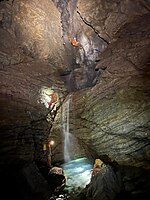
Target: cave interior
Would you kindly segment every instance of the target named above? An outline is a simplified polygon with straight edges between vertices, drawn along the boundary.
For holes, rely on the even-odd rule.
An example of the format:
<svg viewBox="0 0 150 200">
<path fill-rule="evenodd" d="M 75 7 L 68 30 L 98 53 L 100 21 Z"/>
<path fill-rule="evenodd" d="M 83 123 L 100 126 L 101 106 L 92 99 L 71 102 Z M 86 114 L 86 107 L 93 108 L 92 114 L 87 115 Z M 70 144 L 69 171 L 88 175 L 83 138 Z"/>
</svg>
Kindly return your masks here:
<svg viewBox="0 0 150 200">
<path fill-rule="evenodd" d="M 0 159 L 1 195 L 4 199 L 31 200 L 69 199 L 74 200 L 110 200 L 137 199 L 142 200 L 150 198 L 150 69 L 150 0 L 144 0 L 62 0 L 0 0 L 0 70 L 1 76 L 0 83 L 0 104 L 1 108 L 0 121 Z M 74 188 L 69 197 L 59 196 L 54 197 L 53 189 L 54 181 L 47 177 L 52 166 L 62 167 L 69 161 L 73 163 L 72 174 L 81 183 L 80 174 L 75 175 L 78 162 L 86 158 L 92 165 L 97 158 L 103 161 L 104 165 L 108 166 L 108 170 L 103 170 L 92 180 L 87 188 Z"/>
</svg>

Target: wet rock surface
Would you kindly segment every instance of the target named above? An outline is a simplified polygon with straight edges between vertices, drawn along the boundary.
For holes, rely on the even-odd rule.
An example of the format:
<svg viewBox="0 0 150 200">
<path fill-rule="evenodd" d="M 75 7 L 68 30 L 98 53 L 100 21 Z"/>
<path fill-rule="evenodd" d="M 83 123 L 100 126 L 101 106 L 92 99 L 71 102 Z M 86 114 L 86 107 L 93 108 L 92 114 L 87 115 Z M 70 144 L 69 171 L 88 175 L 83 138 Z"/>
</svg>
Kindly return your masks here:
<svg viewBox="0 0 150 200">
<path fill-rule="evenodd" d="M 60 22 L 60 17 L 59 13 L 54 5 L 52 1 L 44 0 L 41 5 L 40 1 L 34 0 L 36 1 L 14 1 L 13 6 L 13 23 L 16 35 L 16 38 L 18 41 L 25 54 L 29 55 L 34 58 L 41 58 L 54 60 L 57 64 L 58 65 L 63 64 L 63 50 L 64 52 L 63 43 L 61 37 L 62 32 Z M 24 17 L 24 13 L 26 13 L 26 17 Z"/>
<path fill-rule="evenodd" d="M 100 199 L 114 199 L 118 200 L 123 199 L 135 199 L 142 200 L 144 197 L 145 199 L 150 197 L 150 193 L 148 190 L 149 184 L 150 184 L 148 180 L 150 175 L 149 171 L 132 167 L 127 167 L 121 166 L 115 167 L 115 168 L 110 165 L 106 165 L 104 170 L 104 168 L 103 167 L 102 171 L 97 174 L 91 181 L 91 182 L 79 196 L 79 200 L 82 196 L 86 199 L 95 199 L 93 200 Z"/>
<path fill-rule="evenodd" d="M 150 111 L 149 71 L 150 19 L 149 13 L 150 7 L 149 1 L 143 0 L 127 1 L 109 0 L 105 1 L 87 0 L 70 1 L 48 0 L 39 1 L 19 0 L 0 1 L 0 72 L 1 76 L 0 83 L 0 104 L 1 108 L 0 121 L 0 173 L 4 191 L 5 199 L 27 199 L 46 200 L 50 198 L 49 189 L 44 179 L 40 176 L 35 164 L 43 159 L 46 164 L 47 159 L 43 152 L 43 144 L 46 144 L 51 136 L 55 139 L 56 144 L 52 149 L 52 162 L 62 164 L 64 160 L 64 137 L 62 129 L 62 105 L 66 96 L 70 92 L 72 102 L 69 108 L 69 132 L 73 139 L 70 145 L 71 159 L 86 156 L 91 159 L 106 155 L 112 160 L 117 161 L 119 165 L 127 166 L 128 170 L 122 171 L 121 175 L 126 192 L 129 192 L 130 199 L 144 198 L 148 193 L 149 185 L 150 135 L 149 128 Z M 59 94 L 61 103 L 54 112 L 40 101 L 41 96 L 48 97 L 41 93 L 43 86 L 52 89 Z M 75 192 L 69 198 L 76 198 Z M 39 181 L 33 183 L 30 179 Z M 54 198 L 60 198 L 58 193 Z M 125 197 L 123 192 L 120 197 Z M 101 180 L 96 185 L 101 184 Z M 66 194 L 63 198 L 68 198 Z"/>
<path fill-rule="evenodd" d="M 150 115 L 149 110 L 149 98 L 150 100 L 149 91 L 149 52 L 148 48 L 149 44 L 149 29 L 146 25 L 146 19 L 150 18 L 147 14 L 146 16 L 140 17 L 134 23 L 129 25 L 131 32 L 127 28 L 121 38 L 109 45 L 109 46 L 100 57 L 101 59 L 97 66 L 103 70 L 105 68 L 98 80 L 97 84 L 89 90 L 83 90 L 78 93 L 72 93 L 72 107 L 70 107 L 70 132 L 78 138 L 83 144 L 87 144 L 89 148 L 94 149 L 99 156 L 105 154 L 115 160 L 120 164 L 139 166 L 149 168 L 149 137 L 150 133 L 149 124 Z M 142 35 L 138 24 L 140 21 L 143 26 L 143 33 Z M 133 29 L 138 36 L 134 37 L 132 34 Z"/>
</svg>

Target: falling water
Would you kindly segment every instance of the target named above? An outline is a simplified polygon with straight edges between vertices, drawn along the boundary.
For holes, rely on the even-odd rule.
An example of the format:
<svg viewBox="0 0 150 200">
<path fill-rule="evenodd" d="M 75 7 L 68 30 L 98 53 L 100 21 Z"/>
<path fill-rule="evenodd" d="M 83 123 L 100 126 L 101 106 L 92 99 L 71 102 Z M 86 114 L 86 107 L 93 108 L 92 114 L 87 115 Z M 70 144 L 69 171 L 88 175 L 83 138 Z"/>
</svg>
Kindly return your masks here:
<svg viewBox="0 0 150 200">
<path fill-rule="evenodd" d="M 70 142 L 69 124 L 69 109 L 70 105 L 71 95 L 69 95 L 67 99 L 64 103 L 62 107 L 62 125 L 64 137 L 64 158 L 65 162 L 71 161 L 70 160 L 70 154 L 69 150 Z"/>
</svg>

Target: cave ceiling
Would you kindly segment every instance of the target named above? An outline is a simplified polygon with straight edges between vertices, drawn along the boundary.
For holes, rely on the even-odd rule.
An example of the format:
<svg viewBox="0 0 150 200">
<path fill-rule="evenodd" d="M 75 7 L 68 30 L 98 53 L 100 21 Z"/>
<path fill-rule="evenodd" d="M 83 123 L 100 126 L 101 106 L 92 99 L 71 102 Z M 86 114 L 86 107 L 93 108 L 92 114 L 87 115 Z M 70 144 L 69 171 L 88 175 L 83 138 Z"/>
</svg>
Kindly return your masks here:
<svg viewBox="0 0 150 200">
<path fill-rule="evenodd" d="M 58 0 L 11 0 L 7 1 L 0 1 L 0 71 L 1 75 L 0 84 L 0 102 L 1 108 L 0 121 L 1 161 L 1 165 L 28 161 L 42 158 L 42 145 L 48 141 L 49 137 L 55 138 L 57 144 L 53 156 L 55 161 L 63 160 L 63 146 L 62 123 L 61 118 L 62 108 L 67 100 L 70 99 L 69 122 L 70 120 L 70 132 L 72 136 L 72 144 L 70 148 L 72 159 L 76 156 L 96 156 L 100 157 L 105 155 L 123 165 L 129 165 L 140 167 L 149 168 L 150 150 L 150 76 L 149 66 L 150 60 L 150 1 L 142 0 L 128 0 L 123 1 L 115 0 L 66 0 L 62 1 Z"/>
</svg>

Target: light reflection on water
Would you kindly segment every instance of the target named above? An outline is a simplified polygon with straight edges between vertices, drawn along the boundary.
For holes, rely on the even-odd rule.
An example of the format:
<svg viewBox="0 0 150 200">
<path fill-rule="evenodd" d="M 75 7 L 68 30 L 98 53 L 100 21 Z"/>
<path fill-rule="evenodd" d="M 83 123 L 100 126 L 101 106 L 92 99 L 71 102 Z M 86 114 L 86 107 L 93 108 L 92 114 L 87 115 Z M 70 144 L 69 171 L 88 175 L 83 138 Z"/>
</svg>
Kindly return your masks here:
<svg viewBox="0 0 150 200">
<path fill-rule="evenodd" d="M 80 158 L 75 160 L 69 161 L 69 162 L 62 165 L 63 171 L 64 169 L 64 174 L 66 177 L 67 179 L 66 188 L 70 193 L 72 190 L 76 190 L 78 188 L 83 188 L 90 182 L 91 176 L 91 170 L 93 166 L 91 162 L 86 158 Z"/>
</svg>

